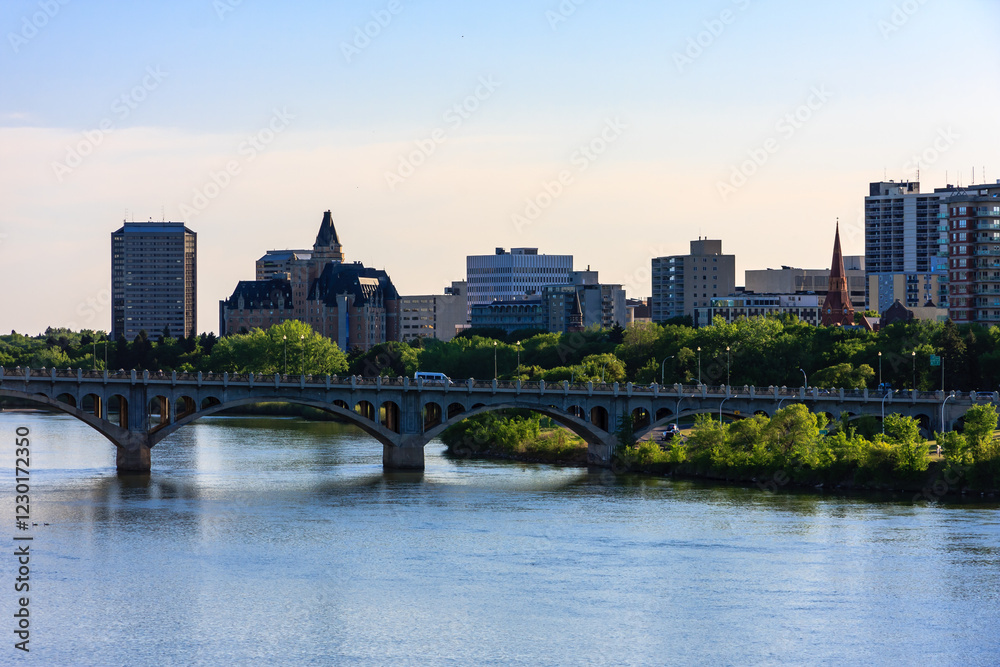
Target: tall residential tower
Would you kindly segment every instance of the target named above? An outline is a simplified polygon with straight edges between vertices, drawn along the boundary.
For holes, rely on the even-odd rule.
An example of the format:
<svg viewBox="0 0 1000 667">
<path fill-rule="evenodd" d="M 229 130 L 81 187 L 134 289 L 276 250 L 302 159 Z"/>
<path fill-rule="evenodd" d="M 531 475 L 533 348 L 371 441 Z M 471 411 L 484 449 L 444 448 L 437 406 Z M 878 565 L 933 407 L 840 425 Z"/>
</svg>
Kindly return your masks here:
<svg viewBox="0 0 1000 667">
<path fill-rule="evenodd" d="M 112 233 L 112 312 L 111 335 L 113 339 L 122 337 L 131 342 L 143 329 L 150 338 L 166 332 L 175 337 L 196 335 L 197 289 L 196 258 L 196 234 L 180 222 L 136 223 L 126 221 L 120 229 Z"/>
</svg>

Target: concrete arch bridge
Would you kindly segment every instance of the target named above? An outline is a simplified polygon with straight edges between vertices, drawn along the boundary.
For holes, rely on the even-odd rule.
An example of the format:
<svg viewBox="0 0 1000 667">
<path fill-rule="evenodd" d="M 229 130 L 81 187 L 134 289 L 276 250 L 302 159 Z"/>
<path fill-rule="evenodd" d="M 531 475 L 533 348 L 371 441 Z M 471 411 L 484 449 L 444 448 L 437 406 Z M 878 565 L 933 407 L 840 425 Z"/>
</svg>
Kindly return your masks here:
<svg viewBox="0 0 1000 667">
<path fill-rule="evenodd" d="M 587 441 L 589 461 L 596 466 L 609 466 L 623 417 L 631 414 L 636 436 L 640 438 L 671 421 L 703 412 L 738 418 L 760 413 L 770 416 L 791 402 L 803 402 L 813 411 L 836 417 L 846 411 L 854 417 L 894 412 L 918 418 L 926 428 L 947 429 L 974 403 L 1000 402 L 998 394 L 900 391 L 886 396 L 865 390 L 830 390 L 779 387 L 673 386 L 589 383 L 585 384 L 464 380 L 448 384 L 407 378 L 263 375 L 246 374 L 34 369 L 0 369 L 0 397 L 27 399 L 74 416 L 102 434 L 116 446 L 118 472 L 149 472 L 152 448 L 175 431 L 197 419 L 235 406 L 278 401 L 318 407 L 359 427 L 383 445 L 383 464 L 386 469 L 423 469 L 423 447 L 452 424 L 478 413 L 519 407 L 544 414 Z"/>
</svg>

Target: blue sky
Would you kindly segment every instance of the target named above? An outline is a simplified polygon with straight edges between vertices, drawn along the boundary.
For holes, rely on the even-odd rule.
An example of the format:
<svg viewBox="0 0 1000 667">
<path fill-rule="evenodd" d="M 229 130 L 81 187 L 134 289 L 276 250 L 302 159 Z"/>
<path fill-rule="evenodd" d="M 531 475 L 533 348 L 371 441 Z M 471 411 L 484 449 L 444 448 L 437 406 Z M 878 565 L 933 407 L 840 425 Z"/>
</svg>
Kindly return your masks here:
<svg viewBox="0 0 1000 667">
<path fill-rule="evenodd" d="M 387 269 L 402 293 L 435 293 L 464 274 L 464 255 L 490 253 L 495 246 L 532 246 L 597 268 L 603 281 L 624 283 L 630 296 L 648 296 L 650 257 L 683 252 L 699 234 L 721 239 L 742 270 L 783 265 L 828 266 L 834 220 L 841 219 L 846 254 L 863 253 L 862 204 L 869 180 L 915 178 L 918 154 L 924 189 L 956 182 L 1000 178 L 997 126 L 1000 4 L 990 0 L 849 0 L 837 3 L 743 0 L 696 3 L 583 1 L 433 2 L 289 2 L 186 0 L 159 2 L 6 1 L 0 15 L 0 276 L 7 286 L 0 309 L 0 330 L 37 331 L 48 325 L 109 328 L 110 234 L 125 217 L 182 220 L 199 233 L 199 330 L 217 329 L 217 302 L 253 273 L 253 261 L 269 248 L 310 247 L 324 210 L 331 208 L 348 258 Z M 355 41 L 366 25 L 373 38 Z"/>
</svg>

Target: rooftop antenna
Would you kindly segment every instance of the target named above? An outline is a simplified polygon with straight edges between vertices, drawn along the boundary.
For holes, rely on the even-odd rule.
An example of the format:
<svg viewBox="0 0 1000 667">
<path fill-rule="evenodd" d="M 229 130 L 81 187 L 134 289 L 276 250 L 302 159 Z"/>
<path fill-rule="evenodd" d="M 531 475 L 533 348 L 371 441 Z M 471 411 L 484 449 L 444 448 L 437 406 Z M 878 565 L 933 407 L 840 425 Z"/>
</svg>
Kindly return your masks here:
<svg viewBox="0 0 1000 667">
<path fill-rule="evenodd" d="M 917 164 L 916 179 L 919 184 L 920 178 L 920 165 L 918 160 Z"/>
<path fill-rule="evenodd" d="M 165 217 L 165 206 L 161 204 L 161 216 L 162 222 L 166 222 Z"/>
</svg>

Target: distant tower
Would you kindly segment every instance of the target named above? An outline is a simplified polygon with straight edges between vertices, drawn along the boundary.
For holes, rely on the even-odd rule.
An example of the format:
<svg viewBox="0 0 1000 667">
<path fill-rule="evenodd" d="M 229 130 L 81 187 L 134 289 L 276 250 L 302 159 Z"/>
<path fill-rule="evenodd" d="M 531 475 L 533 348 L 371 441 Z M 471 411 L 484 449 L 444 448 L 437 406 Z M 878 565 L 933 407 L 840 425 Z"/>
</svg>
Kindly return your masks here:
<svg viewBox="0 0 1000 667">
<path fill-rule="evenodd" d="M 329 261 L 334 261 L 343 262 L 344 258 L 342 250 L 332 218 L 331 210 L 325 212 L 313 249 L 312 260 L 323 260 L 324 264 Z"/>
<path fill-rule="evenodd" d="M 839 234 L 839 220 L 838 222 L 835 235 L 834 249 L 829 279 L 828 291 L 822 307 L 821 325 L 826 326 L 833 325 L 837 326 L 854 324 L 854 310 L 848 290 Z"/>
<path fill-rule="evenodd" d="M 567 332 L 577 332 L 584 331 L 582 307 L 578 290 L 574 294 L 574 301 L 571 310 L 568 323 Z"/>
</svg>

